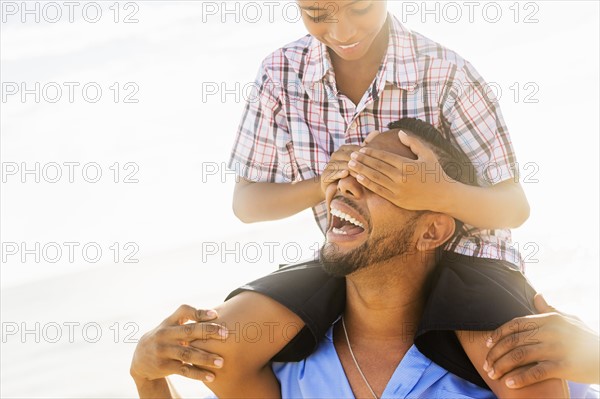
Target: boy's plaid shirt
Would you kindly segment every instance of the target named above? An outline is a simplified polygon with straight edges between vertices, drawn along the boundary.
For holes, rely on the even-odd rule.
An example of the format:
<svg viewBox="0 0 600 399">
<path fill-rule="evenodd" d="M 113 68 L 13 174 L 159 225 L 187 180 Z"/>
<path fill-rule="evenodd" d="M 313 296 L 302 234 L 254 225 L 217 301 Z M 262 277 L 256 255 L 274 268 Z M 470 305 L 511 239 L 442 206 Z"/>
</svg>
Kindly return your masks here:
<svg viewBox="0 0 600 399">
<path fill-rule="evenodd" d="M 248 99 L 228 165 L 241 177 L 256 182 L 291 182 L 315 178 L 320 175 L 330 159 L 330 154 L 344 144 L 360 144 L 372 130 L 385 130 L 388 123 L 407 117 L 418 118 L 433 125 L 471 160 L 477 171 L 478 184 L 486 186 L 517 177 L 516 160 L 508 132 L 492 89 L 471 65 L 454 52 L 404 27 L 397 19 L 390 15 L 388 19 L 390 35 L 387 53 L 371 86 L 356 107 L 345 95 L 336 92 L 334 72 L 325 46 L 309 35 L 274 52 L 264 60 Z M 447 244 L 446 249 L 467 255 L 506 260 L 523 270 L 523 263 L 517 247 L 512 244 L 510 230 L 484 230 L 465 225 L 459 235 Z M 326 205 L 322 203 L 312 209 L 322 230 L 326 229 Z"/>
</svg>

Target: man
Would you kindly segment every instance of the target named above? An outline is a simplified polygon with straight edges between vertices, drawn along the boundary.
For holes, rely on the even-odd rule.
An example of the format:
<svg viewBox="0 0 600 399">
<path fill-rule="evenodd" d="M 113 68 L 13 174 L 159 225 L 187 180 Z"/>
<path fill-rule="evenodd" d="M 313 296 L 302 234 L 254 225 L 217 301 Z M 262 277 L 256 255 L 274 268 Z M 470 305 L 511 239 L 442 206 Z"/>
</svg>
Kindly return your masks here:
<svg viewBox="0 0 600 399">
<path fill-rule="evenodd" d="M 351 175 L 328 187 L 326 197 L 331 219 L 326 243 L 322 249 L 321 256 L 324 269 L 333 276 L 346 277 L 346 307 L 339 321 L 334 324 L 316 351 L 303 362 L 276 364 L 274 369 L 280 381 L 283 397 L 441 397 L 444 392 L 477 397 L 493 397 L 492 393 L 458 378 L 430 361 L 414 347 L 413 342 L 426 302 L 426 283 L 436 264 L 436 251 L 455 233 L 455 220 L 449 216 L 437 213 L 409 211 L 399 208 L 362 187 Z M 399 146 L 394 133 L 385 133 L 373 140 L 372 146 L 380 148 L 397 148 L 397 153 L 408 156 L 405 149 Z M 344 382 L 344 374 L 350 384 Z"/>
<path fill-rule="evenodd" d="M 448 215 L 424 211 L 410 211 L 397 207 L 358 184 L 353 176 L 348 176 L 327 187 L 330 226 L 322 252 L 323 268 L 336 276 L 345 276 L 345 314 L 329 329 L 326 339 L 321 341 L 313 354 L 301 362 L 276 364 L 271 368 L 267 358 L 261 358 L 261 341 L 247 346 L 244 354 L 258 365 L 235 375 L 220 372 L 215 381 L 208 368 L 216 371 L 222 364 L 222 359 L 209 353 L 221 353 L 225 347 L 200 345 L 208 352 L 197 349 L 194 339 L 217 337 L 220 330 L 216 324 L 205 323 L 175 326 L 189 320 L 201 321 L 206 315 L 198 315 L 193 308 L 183 307 L 140 341 L 132 366 L 132 372 L 141 396 L 159 395 L 168 397 L 170 393 L 164 376 L 175 373 L 202 380 L 218 395 L 224 397 L 253 395 L 257 388 L 268 386 L 275 388 L 260 396 L 306 397 L 315 396 L 362 396 L 431 397 L 463 395 L 488 398 L 492 393 L 441 368 L 419 352 L 413 344 L 426 304 L 429 280 L 435 268 L 437 251 L 455 233 L 455 220 Z M 561 380 L 552 380 L 513 394 L 524 397 L 550 397 L 567 395 Z M 414 155 L 398 141 L 396 132 L 388 132 L 378 136 L 369 143 L 370 147 L 383 149 L 414 159 Z M 477 354 L 468 348 L 469 339 L 460 338 L 469 356 L 483 362 L 487 350 Z M 226 305 L 219 310 L 220 320 L 229 318 Z M 459 164 L 455 164 L 453 179 L 463 173 Z M 225 303 L 244 300 L 244 293 Z M 274 370 L 280 384 L 272 385 Z M 238 315 L 232 319 L 244 322 L 243 315 Z M 326 308 L 331 304 L 325 301 L 319 305 Z M 471 338 L 474 347 L 481 343 Z M 274 312 L 271 320 L 280 320 Z"/>
</svg>

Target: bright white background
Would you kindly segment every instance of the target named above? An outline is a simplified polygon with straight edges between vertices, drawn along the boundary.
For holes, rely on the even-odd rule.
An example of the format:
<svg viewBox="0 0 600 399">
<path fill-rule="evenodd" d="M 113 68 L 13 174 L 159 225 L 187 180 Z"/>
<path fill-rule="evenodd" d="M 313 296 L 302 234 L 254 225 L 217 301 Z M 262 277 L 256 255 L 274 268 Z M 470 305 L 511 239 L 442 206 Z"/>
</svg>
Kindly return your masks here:
<svg viewBox="0 0 600 399">
<path fill-rule="evenodd" d="M 227 2 L 227 9 L 239 11 L 225 15 L 222 2 L 176 1 L 98 2 L 103 14 L 95 24 L 95 8 L 82 1 L 74 8 L 74 21 L 69 23 L 69 8 L 58 1 L 62 17 L 56 23 L 56 7 L 38 2 L 40 21 L 24 13 L 20 2 L 3 2 L 0 34 L 2 97 L 0 108 L 2 180 L 0 233 L 3 246 L 1 273 L 1 397 L 134 397 L 136 392 L 127 372 L 136 340 L 184 302 L 199 307 L 215 306 L 235 286 L 273 270 L 277 264 L 311 256 L 322 239 L 308 211 L 285 221 L 245 225 L 235 219 L 230 208 L 234 177 L 223 170 L 244 103 L 243 93 L 206 95 L 207 85 L 236 90 L 253 80 L 261 60 L 273 50 L 306 34 L 292 4 L 271 2 L 272 18 L 264 3 Z M 392 2 L 388 8 L 411 28 L 447 46 L 471 61 L 483 76 L 501 90 L 500 101 L 521 165 L 535 165 L 521 171 L 531 181 L 523 184 L 533 211 L 527 223 L 514 232 L 514 238 L 529 260 L 527 275 L 553 305 L 578 315 L 598 331 L 598 162 L 599 56 L 598 3 L 569 1 L 476 3 L 471 22 L 466 2 Z M 82 176 L 82 165 L 96 162 L 103 173 L 98 183 L 87 183 Z M 13 254 L 14 244 L 48 249 L 36 263 L 35 255 Z M 95 104 L 83 98 L 82 86 L 92 82 L 103 90 Z M 103 250 L 96 264 L 85 259 L 81 247 L 90 243 Z M 21 175 L 22 163 L 31 170 L 37 161 L 46 172 L 36 184 L 34 175 Z M 207 393 L 201 385 L 182 382 L 180 387 L 187 396 Z M 15 87 L 33 89 L 40 82 L 40 101 L 33 95 L 10 94 Z M 79 162 L 71 184 L 65 162 Z M 62 179 L 50 184 L 56 172 L 52 162 L 62 165 Z M 72 262 L 64 242 L 77 242 Z M 77 82 L 72 103 L 65 82 Z M 122 182 L 136 165 L 135 183 Z M 126 263 L 124 257 L 136 248 L 135 263 Z M 62 96 L 55 104 L 49 101 L 56 97 L 55 85 L 62 87 Z M 63 254 L 54 264 L 55 246 L 60 245 Z M 136 89 L 134 104 L 123 100 Z M 118 184 L 115 180 L 114 162 L 119 162 Z M 119 100 L 115 101 L 116 81 L 119 85 Z M 16 165 L 19 169 L 15 175 L 8 173 Z"/>
</svg>

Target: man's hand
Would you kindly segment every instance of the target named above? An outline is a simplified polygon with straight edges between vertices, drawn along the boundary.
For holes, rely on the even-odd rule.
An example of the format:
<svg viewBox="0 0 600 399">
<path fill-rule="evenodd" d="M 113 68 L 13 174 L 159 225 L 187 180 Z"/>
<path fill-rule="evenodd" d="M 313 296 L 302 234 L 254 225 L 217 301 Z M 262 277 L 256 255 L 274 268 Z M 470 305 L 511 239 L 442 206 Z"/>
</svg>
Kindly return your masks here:
<svg viewBox="0 0 600 399">
<path fill-rule="evenodd" d="M 211 310 L 199 310 L 187 305 L 182 305 L 171 316 L 166 319 L 157 327 L 142 336 L 135 350 L 130 370 L 132 376 L 136 382 L 157 380 L 173 374 L 177 374 L 194 379 L 207 382 L 213 382 L 215 375 L 204 368 L 221 368 L 224 360 L 219 356 L 200 350 L 189 345 L 190 341 L 212 339 L 225 339 L 228 331 L 217 324 L 206 322 L 217 317 L 216 312 Z M 184 324 L 189 321 L 194 321 L 195 323 Z"/>
<path fill-rule="evenodd" d="M 505 385 L 511 388 L 520 388 L 553 378 L 567 379 L 576 382 L 595 384 L 600 383 L 599 369 L 600 343 L 598 334 L 586 326 L 576 317 L 562 313 L 547 304 L 542 295 L 537 294 L 534 300 L 536 308 L 541 314 L 516 318 L 506 323 L 493 332 L 487 343 L 490 348 L 484 367 L 494 380 L 510 373 Z M 523 365 L 536 364 L 528 369 L 520 369 Z"/>
<path fill-rule="evenodd" d="M 357 177 L 358 182 L 368 189 L 400 207 L 410 210 L 426 210 L 440 211 L 440 204 L 434 201 L 444 197 L 438 194 L 444 192 L 448 189 L 446 183 L 454 182 L 442 169 L 434 152 L 424 144 L 400 131 L 399 140 L 410 149 L 417 156 L 416 160 L 411 159 L 382 150 L 363 148 L 351 155 L 351 160 L 348 164 L 349 172 Z"/>
</svg>

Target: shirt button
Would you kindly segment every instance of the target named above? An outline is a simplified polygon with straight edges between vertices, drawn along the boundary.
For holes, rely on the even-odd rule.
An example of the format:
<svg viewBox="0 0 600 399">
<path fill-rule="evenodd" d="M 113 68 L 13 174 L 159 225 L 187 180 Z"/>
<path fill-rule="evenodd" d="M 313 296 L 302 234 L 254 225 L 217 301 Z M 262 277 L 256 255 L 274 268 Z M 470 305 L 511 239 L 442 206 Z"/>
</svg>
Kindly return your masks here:
<svg viewBox="0 0 600 399">
<path fill-rule="evenodd" d="M 357 123 L 355 122 L 353 122 L 350 126 L 351 129 L 354 130 L 357 128 Z"/>
</svg>

